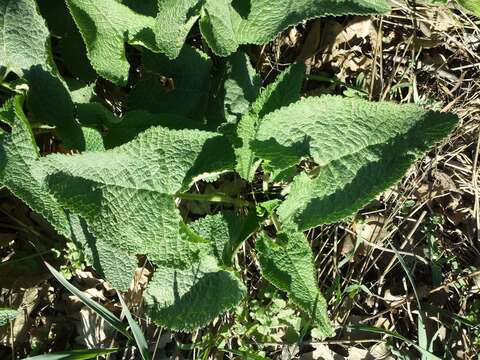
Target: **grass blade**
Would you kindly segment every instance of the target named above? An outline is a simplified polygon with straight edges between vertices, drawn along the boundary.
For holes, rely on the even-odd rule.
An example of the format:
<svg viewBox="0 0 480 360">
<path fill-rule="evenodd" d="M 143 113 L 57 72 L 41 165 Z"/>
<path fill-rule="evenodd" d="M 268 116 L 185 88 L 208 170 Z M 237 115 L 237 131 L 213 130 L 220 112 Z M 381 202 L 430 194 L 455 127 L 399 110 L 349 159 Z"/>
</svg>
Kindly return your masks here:
<svg viewBox="0 0 480 360">
<path fill-rule="evenodd" d="M 118 296 L 122 305 L 122 309 L 126 317 L 138 348 L 143 359 L 146 360 L 150 360 L 151 356 L 148 349 L 148 344 L 140 327 L 138 324 L 133 318 L 121 294 L 117 291 Z"/>
<path fill-rule="evenodd" d="M 92 359 L 98 356 L 104 355 L 118 351 L 118 348 L 109 348 L 105 349 L 88 349 L 74 350 L 62 352 L 44 354 L 23 359 L 26 360 L 85 360 Z"/>
<path fill-rule="evenodd" d="M 133 340 L 124 323 L 110 311 L 100 304 L 96 302 L 91 299 L 81 291 L 72 285 L 55 269 L 49 264 L 45 262 L 46 266 L 55 278 L 68 290 L 73 294 L 77 296 L 82 302 L 96 313 L 106 321 L 114 328 L 120 332 L 128 338 L 128 339 Z"/>
</svg>

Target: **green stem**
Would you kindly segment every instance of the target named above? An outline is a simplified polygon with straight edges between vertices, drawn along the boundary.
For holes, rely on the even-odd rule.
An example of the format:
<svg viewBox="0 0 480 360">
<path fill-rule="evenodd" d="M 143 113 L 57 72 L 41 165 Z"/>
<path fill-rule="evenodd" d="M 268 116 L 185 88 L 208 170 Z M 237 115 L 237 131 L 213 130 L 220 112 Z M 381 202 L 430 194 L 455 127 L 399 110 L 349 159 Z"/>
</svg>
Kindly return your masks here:
<svg viewBox="0 0 480 360">
<path fill-rule="evenodd" d="M 249 207 L 253 205 L 250 202 L 242 199 L 229 197 L 223 194 L 216 193 L 208 194 L 186 193 L 182 193 L 180 194 L 176 194 L 175 197 L 185 200 L 205 201 L 208 202 L 227 203 L 235 205 L 239 207 Z"/>
</svg>

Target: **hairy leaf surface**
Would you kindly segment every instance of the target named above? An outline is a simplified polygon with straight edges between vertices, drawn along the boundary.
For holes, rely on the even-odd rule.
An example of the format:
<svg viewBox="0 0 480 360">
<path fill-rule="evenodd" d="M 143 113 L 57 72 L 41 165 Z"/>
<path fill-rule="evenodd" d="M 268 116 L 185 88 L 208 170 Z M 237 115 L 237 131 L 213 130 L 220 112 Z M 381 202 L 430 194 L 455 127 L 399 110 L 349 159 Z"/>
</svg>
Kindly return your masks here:
<svg viewBox="0 0 480 360">
<path fill-rule="evenodd" d="M 234 253 L 240 244 L 254 231 L 258 224 L 254 214 L 247 217 L 236 216 L 233 212 L 223 212 L 200 219 L 191 224 L 192 231 L 187 229 L 183 234 L 182 240 L 187 241 L 190 236 L 189 250 L 198 254 L 183 268 L 162 265 L 158 267 L 150 284 L 145 297 L 146 310 L 150 317 L 157 323 L 176 330 L 185 331 L 190 331 L 208 324 L 220 314 L 236 306 L 246 296 L 246 290 L 238 276 L 226 268 L 231 266 Z"/>
<path fill-rule="evenodd" d="M 284 30 L 305 20 L 330 15 L 335 16 L 353 14 L 360 15 L 381 14 L 389 11 L 389 4 L 383 0 L 301 0 L 285 2 L 280 2 L 265 0 L 237 1 L 225 0 L 207 0 L 202 10 L 202 18 L 200 22 L 200 28 L 204 37 L 211 48 L 217 55 L 226 56 L 235 51 L 240 44 L 260 44 L 267 43 Z"/>
<path fill-rule="evenodd" d="M 22 200 L 34 211 L 40 214 L 53 225 L 58 232 L 67 237 L 71 234 L 67 218 L 65 213 L 53 196 L 44 188 L 41 177 L 35 175 L 34 170 L 39 164 L 40 157 L 37 146 L 28 122 L 22 109 L 22 97 L 17 97 L 6 103 L 0 110 L 0 120 L 11 127 L 11 133 L 0 131 L 0 183 L 7 188 L 15 195 Z"/>
<path fill-rule="evenodd" d="M 243 116 L 238 125 L 237 132 L 239 143 L 235 150 L 237 162 L 236 169 L 240 176 L 246 180 L 251 181 L 258 165 L 258 160 L 251 148 L 251 143 L 256 137 L 257 128 L 265 115 L 275 110 L 299 100 L 301 87 L 303 80 L 303 76 L 305 69 L 303 64 L 298 63 L 291 66 L 280 74 L 275 82 L 266 87 L 261 93 L 257 100 L 253 103 L 249 112 Z"/>
<path fill-rule="evenodd" d="M 96 237 L 99 256 L 103 254 L 103 247 L 117 249 L 117 256 L 132 264 L 137 254 L 147 254 L 149 259 L 159 264 L 166 262 L 184 266 L 189 263 L 189 257 L 180 255 L 183 245 L 179 245 L 179 225 L 182 219 L 175 205 L 175 194 L 188 188 L 193 181 L 207 174 L 231 169 L 233 165 L 233 156 L 230 144 L 216 133 L 188 130 L 177 131 L 159 127 L 149 129 L 127 144 L 104 152 L 94 152 L 71 156 L 55 154 L 44 158 L 44 165 L 50 168 L 49 187 L 64 206 L 85 219 L 92 234 Z M 132 272 L 126 272 L 120 260 L 115 264 L 108 263 L 108 267 L 102 266 L 108 280 L 116 287 L 125 289 L 125 284 L 131 280 Z"/>
<path fill-rule="evenodd" d="M 374 103 L 359 99 L 324 96 L 309 98 L 267 115 L 260 124 L 254 146 L 257 155 L 274 163 L 278 160 L 278 153 L 291 164 L 298 162 L 301 158 L 310 156 L 318 165 L 318 175 L 314 178 L 303 173 L 295 178 L 287 199 L 279 208 L 278 212 L 281 220 L 300 230 L 305 230 L 320 224 L 333 222 L 351 214 L 363 206 L 377 194 L 398 181 L 413 163 L 431 146 L 446 136 L 456 126 L 456 119 L 454 115 L 424 110 L 416 105 L 396 105 L 392 103 Z"/>
<path fill-rule="evenodd" d="M 5 67 L 21 76 L 24 70 L 36 65 L 42 65 L 46 68 L 51 64 L 51 60 L 49 38 L 49 33 L 44 21 L 38 12 L 35 0 L 0 0 L 0 67 Z"/>
<path fill-rule="evenodd" d="M 275 286 L 288 294 L 290 300 L 302 309 L 309 315 L 325 337 L 331 336 L 333 331 L 328 318 L 326 302 L 321 293 L 316 282 L 315 269 L 312 252 L 306 238 L 302 233 L 278 234 L 275 242 L 263 233 L 257 239 L 256 248 L 261 269 L 262 275 Z"/>
<path fill-rule="evenodd" d="M 125 43 L 140 44 L 148 48 L 155 48 L 155 40 L 153 32 L 154 18 L 138 14 L 126 6 L 114 0 L 91 1 L 87 0 L 66 0 L 69 9 L 83 37 L 92 66 L 101 76 L 119 85 L 125 85 L 128 77 L 129 65 L 125 53 Z"/>
</svg>

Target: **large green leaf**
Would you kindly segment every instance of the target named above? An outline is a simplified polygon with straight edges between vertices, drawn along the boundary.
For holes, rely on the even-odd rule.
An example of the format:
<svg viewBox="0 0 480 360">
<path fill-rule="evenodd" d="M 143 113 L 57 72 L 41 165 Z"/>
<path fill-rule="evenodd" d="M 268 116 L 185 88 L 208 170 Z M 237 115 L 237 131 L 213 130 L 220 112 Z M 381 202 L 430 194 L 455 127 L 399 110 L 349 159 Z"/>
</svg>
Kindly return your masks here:
<svg viewBox="0 0 480 360">
<path fill-rule="evenodd" d="M 190 225 L 191 229 L 185 228 L 182 233 L 184 240 L 189 241 L 188 251 L 196 253 L 189 264 L 182 268 L 164 265 L 158 267 L 145 295 L 145 304 L 147 312 L 157 324 L 166 326 L 174 330 L 191 331 L 209 323 L 220 314 L 236 306 L 246 296 L 246 289 L 236 274 L 231 270 L 233 256 L 240 245 L 258 226 L 258 220 L 254 211 L 246 216 L 241 216 L 231 212 L 221 212 L 198 220 Z"/>
<path fill-rule="evenodd" d="M 330 15 L 338 16 L 352 14 L 361 15 L 380 14 L 389 11 L 388 3 L 383 0 L 302 0 L 283 2 L 264 0 L 236 1 L 228 0 L 207 0 L 202 2 L 198 0 L 168 0 L 160 3 L 160 13 L 157 17 L 157 27 L 155 31 L 160 50 L 172 58 L 178 55 L 190 29 L 197 18 L 201 16 L 199 26 L 203 36 L 208 44 L 217 55 L 226 56 L 236 51 L 240 44 L 260 44 L 267 43 L 284 30 L 305 20 Z"/>
<path fill-rule="evenodd" d="M 70 227 L 65 213 L 52 195 L 43 186 L 42 178 L 37 176 L 34 170 L 38 165 L 40 157 L 37 146 L 28 122 L 22 109 L 22 97 L 16 97 L 5 104 L 0 110 L 0 120 L 10 126 L 12 132 L 8 133 L 2 130 L 0 133 L 0 183 L 21 199 L 34 211 L 40 214 L 54 226 L 59 233 L 68 237 L 70 234 Z"/>
<path fill-rule="evenodd" d="M 96 240 L 92 253 L 101 267 L 100 271 L 116 288 L 123 289 L 129 286 L 136 260 L 136 255 L 147 254 L 149 259 L 158 265 L 162 264 L 184 266 L 191 260 L 191 252 L 182 250 L 186 246 L 184 241 L 180 241 L 179 228 L 182 219 L 175 203 L 175 196 L 177 192 L 186 190 L 192 182 L 209 174 L 233 168 L 233 152 L 228 142 L 218 134 L 194 130 L 186 130 L 178 131 L 157 127 L 148 129 L 130 142 L 114 149 L 102 152 L 93 152 L 72 156 L 54 154 L 43 159 L 43 166 L 49 169 L 48 185 L 63 206 L 83 217 Z"/>
<path fill-rule="evenodd" d="M 157 324 L 166 326 L 172 329 L 183 331 L 190 331 L 208 324 L 217 316 L 237 305 L 246 296 L 246 289 L 236 274 L 231 269 L 233 256 L 239 246 L 258 226 L 256 215 L 252 213 L 245 217 L 236 215 L 232 212 L 224 212 L 213 215 L 209 215 L 192 223 L 190 228 L 184 228 L 182 239 L 189 242 L 189 251 L 196 254 L 188 265 L 183 268 L 171 266 L 158 266 L 145 296 L 145 304 L 147 313 Z"/>
<path fill-rule="evenodd" d="M 18 316 L 19 316 L 21 312 L 18 310 L 6 308 L 0 308 L 0 326 L 3 326 L 7 324 Z"/>
<path fill-rule="evenodd" d="M 256 132 L 261 120 L 266 114 L 299 100 L 301 87 L 305 68 L 302 63 L 296 63 L 283 72 L 277 77 L 276 81 L 265 88 L 260 95 L 252 105 L 251 110 L 242 117 L 238 125 L 237 134 L 239 142 L 236 147 L 235 152 L 237 161 L 236 170 L 242 178 L 251 181 L 258 165 L 258 160 L 251 148 L 251 141 L 256 138 Z"/>
<path fill-rule="evenodd" d="M 326 302 L 319 289 L 316 280 L 316 275 L 312 252 L 305 236 L 301 233 L 297 233 L 287 234 L 283 233 L 277 234 L 277 238 L 275 242 L 263 233 L 257 238 L 256 247 L 258 255 L 258 260 L 261 268 L 262 276 L 264 277 L 274 285 L 288 294 L 290 300 L 306 312 L 318 327 L 324 337 L 333 336 L 333 331 L 328 318 Z"/>
<path fill-rule="evenodd" d="M 59 46 L 55 49 L 61 53 L 60 59 L 65 67 L 74 75 L 84 81 L 89 82 L 93 81 L 96 77 L 96 73 L 92 67 L 87 57 L 85 45 L 78 29 L 67 7 L 65 1 L 37 0 L 40 11 L 45 20 L 52 35 L 59 39 Z"/>
<path fill-rule="evenodd" d="M 125 43 L 142 45 L 151 48 L 155 48 L 155 37 L 153 32 L 154 18 L 138 14 L 126 6 L 114 0 L 91 1 L 87 0 L 65 0 L 84 40 L 90 61 L 94 69 L 103 77 L 119 85 L 125 85 L 128 77 L 129 65 L 125 53 Z"/>
<path fill-rule="evenodd" d="M 44 21 L 37 10 L 35 0 L 0 0 L 0 43 L 0 67 L 4 67 L 22 76 L 23 71 L 35 65 L 41 65 L 46 68 L 51 64 L 51 60 L 49 38 L 49 33 Z"/>
<path fill-rule="evenodd" d="M 145 295 L 145 305 L 147 313 L 156 323 L 178 331 L 192 331 L 211 322 L 219 315 L 237 305 L 246 296 L 246 289 L 237 276 L 231 271 L 222 269 L 215 258 L 209 254 L 200 252 L 197 260 L 189 263 L 185 268 L 158 266 Z"/>
<path fill-rule="evenodd" d="M 383 0 L 301 0 L 284 2 L 265 0 L 237 1 L 225 0 L 207 0 L 202 10 L 202 18 L 200 22 L 200 28 L 204 37 L 214 52 L 221 56 L 225 56 L 235 51 L 239 44 L 260 44 L 267 43 L 284 30 L 305 20 L 330 15 L 336 16 L 352 14 L 361 15 L 366 15 L 389 12 L 389 4 Z"/>
<path fill-rule="evenodd" d="M 310 176 L 304 173 L 299 175 L 294 179 L 287 200 L 278 208 L 278 214 L 283 222 L 299 230 L 305 230 L 320 224 L 337 221 L 351 214 L 369 202 L 373 197 L 399 180 L 413 163 L 438 141 L 445 137 L 456 125 L 456 115 L 428 111 L 414 105 L 398 105 L 391 103 L 374 103 L 359 99 L 324 96 L 308 98 L 267 115 L 261 122 L 253 145 L 257 155 L 271 161 L 270 165 L 286 166 L 299 162 L 302 157 L 311 157 L 318 165 L 318 176 Z M 278 154 L 282 154 L 282 163 L 278 162 Z"/>
</svg>

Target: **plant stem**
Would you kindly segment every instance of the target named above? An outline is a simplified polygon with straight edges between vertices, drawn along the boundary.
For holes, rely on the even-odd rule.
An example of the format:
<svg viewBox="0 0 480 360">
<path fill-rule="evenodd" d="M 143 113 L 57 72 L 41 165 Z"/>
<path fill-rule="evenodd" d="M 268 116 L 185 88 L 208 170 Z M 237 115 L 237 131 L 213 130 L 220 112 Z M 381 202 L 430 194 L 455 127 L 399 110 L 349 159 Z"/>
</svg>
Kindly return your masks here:
<svg viewBox="0 0 480 360">
<path fill-rule="evenodd" d="M 185 200 L 205 201 L 208 202 L 227 203 L 235 205 L 239 207 L 248 207 L 253 206 L 251 202 L 238 198 L 233 198 L 220 193 L 205 194 L 189 193 L 182 193 L 180 194 L 176 194 L 175 197 Z"/>
</svg>

